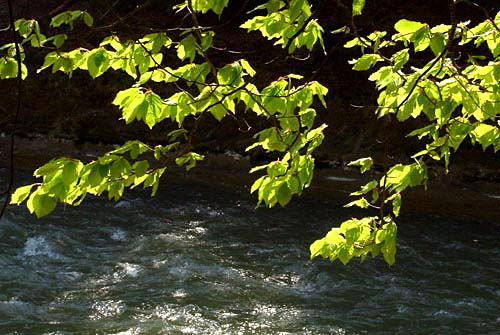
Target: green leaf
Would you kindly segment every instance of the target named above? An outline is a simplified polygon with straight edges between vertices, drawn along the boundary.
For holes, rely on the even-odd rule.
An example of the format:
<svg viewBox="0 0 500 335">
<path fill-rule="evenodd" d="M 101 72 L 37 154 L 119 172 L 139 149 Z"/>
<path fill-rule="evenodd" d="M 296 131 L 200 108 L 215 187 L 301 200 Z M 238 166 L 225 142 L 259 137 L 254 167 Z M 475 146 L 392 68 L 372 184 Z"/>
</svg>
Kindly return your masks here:
<svg viewBox="0 0 500 335">
<path fill-rule="evenodd" d="M 289 166 L 287 162 L 283 161 L 274 161 L 267 165 L 267 173 L 271 178 L 275 178 L 279 176 L 283 175 L 287 172 L 288 166 Z"/>
<path fill-rule="evenodd" d="M 352 258 L 353 256 L 352 251 L 344 247 L 345 248 L 341 248 L 338 254 L 338 259 L 345 265 L 347 265 Z"/>
<path fill-rule="evenodd" d="M 61 177 L 65 185 L 68 186 L 72 184 L 77 180 L 79 176 L 78 169 L 79 167 L 77 162 L 73 162 L 71 161 L 69 162 L 68 162 L 64 165 Z"/>
<path fill-rule="evenodd" d="M 350 29 L 349 26 L 343 26 L 343 27 L 336 29 L 330 32 L 332 34 L 338 34 L 342 33 L 344 34 L 348 34 L 350 33 Z M 349 47 L 351 47 L 355 45 L 349 46 L 349 45 L 353 43 L 352 40 L 346 43 Z M 348 43 L 350 44 L 347 44 Z"/>
<path fill-rule="evenodd" d="M 396 31 L 404 35 L 409 35 L 414 33 L 426 25 L 424 24 L 419 22 L 402 19 L 397 22 L 394 27 L 395 27 Z"/>
<path fill-rule="evenodd" d="M 357 160 L 349 162 L 348 165 L 349 166 L 360 166 L 360 172 L 363 173 L 370 170 L 373 165 L 373 159 L 370 157 L 366 157 L 368 158 L 361 158 Z"/>
<path fill-rule="evenodd" d="M 134 163 L 134 165 L 132 167 L 137 177 L 141 177 L 144 175 L 145 175 L 149 168 L 150 167 L 149 162 L 144 160 L 145 161 L 141 161 Z"/>
<path fill-rule="evenodd" d="M 217 73 L 217 77 L 219 84 L 224 85 L 238 86 L 241 85 L 242 81 L 241 77 L 242 75 L 242 69 L 237 62 L 226 66 L 220 69 Z"/>
<path fill-rule="evenodd" d="M 429 29 L 425 24 L 424 27 L 411 36 L 410 40 L 413 41 L 414 47 L 415 52 L 419 52 L 425 50 L 430 44 L 430 36 L 429 38 L 430 31 Z"/>
<path fill-rule="evenodd" d="M 497 145 L 500 141 L 500 131 L 497 127 L 481 123 L 474 128 L 471 134 L 472 138 L 476 141 L 480 143 L 484 150 L 491 145 Z"/>
<path fill-rule="evenodd" d="M 119 182 L 114 182 L 110 183 L 107 185 L 108 197 L 109 200 L 113 199 L 116 201 L 118 201 L 121 197 L 123 194 L 124 189 L 124 185 L 123 183 L 118 181 Z"/>
<path fill-rule="evenodd" d="M 289 185 L 285 182 L 281 184 L 282 185 L 278 188 L 277 195 L 278 203 L 283 207 L 289 203 L 292 197 L 292 193 L 288 186 Z"/>
<path fill-rule="evenodd" d="M 229 0 L 192 0 L 192 6 L 194 10 L 203 13 L 205 13 L 211 10 L 217 15 L 221 15 L 223 10 L 228 4 Z"/>
<path fill-rule="evenodd" d="M 408 187 L 413 187 L 418 186 L 423 184 L 427 178 L 427 173 L 424 165 L 417 163 L 408 165 L 404 165 L 398 164 L 389 169 L 387 173 L 387 178 L 383 177 L 379 184 L 384 185 L 392 191 L 399 193 Z"/>
<path fill-rule="evenodd" d="M 328 88 L 322 85 L 317 82 L 311 82 L 310 85 L 313 90 L 314 94 L 319 98 L 324 108 L 325 107 L 326 109 L 327 106 L 324 96 L 326 96 L 328 92 Z"/>
<path fill-rule="evenodd" d="M 196 38 L 191 34 L 190 33 L 187 37 L 180 41 L 177 47 L 177 54 L 178 58 L 182 60 L 189 59 L 190 62 L 193 62 L 194 59 L 196 54 L 196 45 L 197 47 Z"/>
<path fill-rule="evenodd" d="M 20 205 L 23 201 L 25 201 L 31 192 L 32 189 L 34 185 L 32 184 L 33 185 L 29 185 L 18 188 L 16 190 L 12 195 L 11 197 L 10 204 Z"/>
<path fill-rule="evenodd" d="M 50 26 L 53 27 L 58 27 L 62 25 L 63 24 L 71 22 L 75 19 L 71 14 L 71 12 L 64 12 L 62 13 L 61 13 L 52 18 L 51 21 Z"/>
<path fill-rule="evenodd" d="M 327 245 L 327 242 L 324 239 L 316 240 L 316 241 L 310 245 L 310 258 L 312 259 L 320 255 L 324 254 L 324 250 Z"/>
<path fill-rule="evenodd" d="M 33 175 L 36 177 L 48 176 L 52 175 L 59 170 L 60 165 L 58 161 L 54 160 L 52 160 L 34 171 Z"/>
<path fill-rule="evenodd" d="M 352 193 L 349 195 L 353 196 L 356 196 L 365 194 L 376 188 L 378 184 L 376 180 L 373 180 L 362 186 L 360 190 Z"/>
<path fill-rule="evenodd" d="M 74 11 L 66 11 L 59 14 L 52 18 L 50 26 L 56 28 L 64 24 L 68 24 L 72 30 L 73 29 L 74 21 L 78 19 L 82 19 L 85 24 L 90 27 L 93 25 L 93 20 L 90 14 L 84 11 L 76 10 Z"/>
<path fill-rule="evenodd" d="M 227 113 L 228 112 L 226 108 L 220 104 L 217 104 L 209 109 L 210 113 L 219 121 L 220 121 L 224 118 Z"/>
<path fill-rule="evenodd" d="M 259 178 L 252 184 L 250 192 L 252 194 L 259 189 L 266 178 L 269 178 L 266 176 L 262 176 Z M 252 173 L 251 171 L 250 173 Z"/>
<path fill-rule="evenodd" d="M 395 53 L 391 58 L 393 62 L 393 71 L 396 72 L 398 71 L 408 62 L 409 58 L 409 54 L 408 49 L 404 49 Z"/>
<path fill-rule="evenodd" d="M 101 75 L 110 67 L 110 63 L 109 56 L 106 50 L 101 49 L 97 49 L 97 50 L 91 53 L 87 60 L 87 66 L 89 73 L 93 79 Z"/>
<path fill-rule="evenodd" d="M 281 9 L 285 6 L 285 3 L 281 0 L 270 0 L 265 3 L 265 4 L 257 6 L 252 10 L 247 13 L 249 13 L 253 12 L 257 10 L 266 9 L 268 14 L 270 14 L 276 12 Z"/>
<path fill-rule="evenodd" d="M 380 244 L 378 243 L 382 243 L 386 240 L 387 236 L 387 230 L 385 229 L 381 229 L 377 231 L 375 237 L 375 243 Z"/>
<path fill-rule="evenodd" d="M 174 141 L 178 139 L 180 137 L 184 137 L 182 138 L 187 139 L 188 132 L 187 131 L 187 130 L 180 128 L 182 129 L 176 129 L 172 131 L 170 131 L 167 135 L 170 141 Z"/>
<path fill-rule="evenodd" d="M 34 212 L 37 217 L 40 218 L 49 214 L 55 209 L 57 202 L 54 198 L 46 194 L 42 193 L 37 190 L 31 195 L 28 201 L 28 207 L 31 213 Z"/>
<path fill-rule="evenodd" d="M 386 87 L 390 84 L 395 82 L 395 79 L 398 75 L 394 73 L 391 66 L 385 66 L 383 67 L 382 67 L 378 70 L 376 72 L 372 73 L 368 79 L 371 81 L 376 81 L 377 87 L 379 89 Z"/>
<path fill-rule="evenodd" d="M 184 155 L 179 157 L 175 159 L 176 164 L 179 166 L 185 166 L 187 172 L 191 169 L 196 166 L 197 161 L 200 161 L 204 159 L 204 156 L 193 152 L 189 152 Z"/>
<path fill-rule="evenodd" d="M 66 40 L 67 39 L 67 35 L 65 34 L 59 34 L 52 37 L 54 38 L 53 41 L 54 46 L 59 49 L 62 46 Z M 45 67 L 45 64 L 44 65 Z"/>
<path fill-rule="evenodd" d="M 419 139 L 430 134 L 431 132 L 436 131 L 436 127 L 438 127 L 434 124 L 432 124 L 415 130 L 406 135 L 408 136 L 406 137 L 418 136 Z"/>
<path fill-rule="evenodd" d="M 49 52 L 45 57 L 43 65 L 37 71 L 37 73 L 39 73 L 43 70 L 49 67 L 55 63 L 59 58 L 59 55 L 55 52 Z"/>
<path fill-rule="evenodd" d="M 400 193 L 397 193 L 392 200 L 393 212 L 396 217 L 399 216 L 401 205 L 401 197 Z"/>
<path fill-rule="evenodd" d="M 445 47 L 446 43 L 444 35 L 440 33 L 434 33 L 433 35 L 432 33 L 432 37 L 430 40 L 430 45 L 431 49 L 436 57 L 440 55 L 443 51 Z"/>
<path fill-rule="evenodd" d="M 17 61 L 11 58 L 1 58 L 0 61 L 0 79 L 16 78 L 18 72 Z"/>
<path fill-rule="evenodd" d="M 488 47 L 492 53 L 493 57 L 497 57 L 500 53 L 500 33 L 496 32 L 494 32 L 488 35 L 486 39 Z"/>
<path fill-rule="evenodd" d="M 386 237 L 383 245 L 381 249 L 384 259 L 389 265 L 393 265 L 395 263 L 396 247 L 396 243 L 397 227 L 395 223 L 391 221 L 383 226 L 386 231 Z"/>
<path fill-rule="evenodd" d="M 357 16 L 362 14 L 362 11 L 365 5 L 365 0 L 353 0 L 352 9 L 352 16 Z"/>
<path fill-rule="evenodd" d="M 366 54 L 361 57 L 355 60 L 353 60 L 348 63 L 353 64 L 354 64 L 353 69 L 357 71 L 363 71 L 367 70 L 373 66 L 375 64 L 380 61 L 383 61 L 383 59 L 380 55 L 376 54 Z"/>
<path fill-rule="evenodd" d="M 454 150 L 457 150 L 460 145 L 465 138 L 473 128 L 473 126 L 466 119 L 462 118 L 457 118 L 459 119 L 451 120 L 448 127 L 448 132 L 449 136 L 448 143 Z"/>
<path fill-rule="evenodd" d="M 364 198 L 359 198 L 361 199 L 355 200 L 354 201 L 347 203 L 349 204 L 344 205 L 344 207 L 349 207 L 356 206 L 365 209 L 369 207 L 370 207 L 370 203 Z"/>
<path fill-rule="evenodd" d="M 252 77 L 256 74 L 256 72 L 251 66 L 247 60 L 243 59 L 239 61 L 242 67 L 246 72 L 246 73 Z"/>
<path fill-rule="evenodd" d="M 91 15 L 87 12 L 83 12 L 83 20 L 84 22 L 88 27 L 92 27 L 93 25 L 93 19 Z"/>
<path fill-rule="evenodd" d="M 352 48 L 356 46 L 363 46 L 363 45 L 359 38 L 355 38 L 346 42 L 343 46 L 345 48 Z"/>
<path fill-rule="evenodd" d="M 102 165 L 97 164 L 92 168 L 90 173 L 88 176 L 88 181 L 91 187 L 95 187 L 101 184 L 101 183 L 104 179 L 104 175 L 102 174 L 101 173 L 100 168 Z"/>
<path fill-rule="evenodd" d="M 15 25 L 15 30 L 19 32 L 20 35 L 24 38 L 28 37 L 32 32 L 33 29 L 36 22 L 37 21 L 33 20 L 20 19 L 16 21 L 15 20 L 14 27 Z"/>
<path fill-rule="evenodd" d="M 213 31 L 209 31 L 207 32 L 203 32 L 201 35 L 201 48 L 203 51 L 207 51 L 212 45 L 214 34 L 214 32 Z"/>
<path fill-rule="evenodd" d="M 142 88 L 134 87 L 118 93 L 113 101 L 113 105 L 118 105 L 122 110 L 123 119 L 125 120 L 127 124 L 135 120 L 141 120 L 148 125 L 150 129 L 166 118 L 171 117 L 170 113 L 166 113 L 167 106 L 158 95 L 149 90 L 143 93 L 141 89 Z"/>
<path fill-rule="evenodd" d="M 132 168 L 129 162 L 125 159 L 121 157 L 117 159 L 111 164 L 110 169 L 110 174 L 111 178 L 116 180 L 121 178 L 129 174 Z"/>
</svg>

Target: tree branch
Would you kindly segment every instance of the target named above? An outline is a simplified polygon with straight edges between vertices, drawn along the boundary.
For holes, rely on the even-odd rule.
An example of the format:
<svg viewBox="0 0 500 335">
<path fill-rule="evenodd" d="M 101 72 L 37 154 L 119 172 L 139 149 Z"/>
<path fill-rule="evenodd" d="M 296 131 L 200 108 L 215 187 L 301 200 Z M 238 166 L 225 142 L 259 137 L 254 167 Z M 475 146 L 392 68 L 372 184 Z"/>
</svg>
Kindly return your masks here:
<svg viewBox="0 0 500 335">
<path fill-rule="evenodd" d="M 12 4 L 12 0 L 8 0 L 8 2 L 10 28 L 15 47 L 16 52 L 17 66 L 18 73 L 17 74 L 17 98 L 16 109 L 14 113 L 14 117 L 13 124 L 11 132 L 10 141 L 10 149 L 9 156 L 10 154 L 9 178 L 7 190 L 5 192 L 5 199 L 1 210 L 0 211 L 0 220 L 5 212 L 7 206 L 10 201 L 12 190 L 14 183 L 15 168 L 14 159 L 15 135 L 19 116 L 21 107 L 22 74 L 22 70 L 21 55 L 18 41 L 18 37 L 15 29 L 14 18 Z"/>
</svg>

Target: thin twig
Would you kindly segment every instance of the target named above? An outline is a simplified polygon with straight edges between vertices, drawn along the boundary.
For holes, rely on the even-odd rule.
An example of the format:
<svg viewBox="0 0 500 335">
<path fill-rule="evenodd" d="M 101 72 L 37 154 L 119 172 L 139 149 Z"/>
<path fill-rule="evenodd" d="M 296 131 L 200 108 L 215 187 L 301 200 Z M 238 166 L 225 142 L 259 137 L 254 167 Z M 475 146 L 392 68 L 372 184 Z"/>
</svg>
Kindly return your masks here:
<svg viewBox="0 0 500 335">
<path fill-rule="evenodd" d="M 18 38 L 15 31 L 14 18 L 11 0 L 8 0 L 9 17 L 10 25 L 11 30 L 16 52 L 17 66 L 18 73 L 17 74 L 17 98 L 16 109 L 14 113 L 14 117 L 13 124 L 10 137 L 10 163 L 9 171 L 10 173 L 9 180 L 7 189 L 5 193 L 5 199 L 2 208 L 0 212 L 0 220 L 3 215 L 10 200 L 14 182 L 15 169 L 14 160 L 15 135 L 19 116 L 21 107 L 22 74 L 22 67 L 20 50 L 18 42 Z"/>
<path fill-rule="evenodd" d="M 205 62 L 209 65 L 210 69 L 215 81 L 217 82 L 217 71 L 215 67 L 208 57 L 206 51 L 202 49 L 202 45 L 203 39 L 201 32 L 200 26 L 198 21 L 196 13 L 193 8 L 192 6 L 192 2 L 191 0 L 187 0 L 187 8 L 191 15 L 194 26 L 195 33 L 198 40 L 198 42 L 200 46 L 199 50 L 205 60 Z"/>
<path fill-rule="evenodd" d="M 125 21 L 136 14 L 143 9 L 149 6 L 153 1 L 154 0 L 147 0 L 147 1 L 123 17 L 119 19 L 119 20 L 105 26 L 95 27 L 91 28 L 91 30 L 99 30 L 108 29 L 113 27 Z"/>
</svg>

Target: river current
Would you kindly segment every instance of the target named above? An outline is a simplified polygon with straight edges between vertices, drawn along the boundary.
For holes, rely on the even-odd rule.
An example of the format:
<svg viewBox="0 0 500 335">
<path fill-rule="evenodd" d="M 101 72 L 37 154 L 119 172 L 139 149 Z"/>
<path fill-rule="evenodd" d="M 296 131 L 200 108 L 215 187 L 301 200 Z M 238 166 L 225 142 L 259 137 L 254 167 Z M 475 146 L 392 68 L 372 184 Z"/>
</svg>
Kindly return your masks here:
<svg viewBox="0 0 500 335">
<path fill-rule="evenodd" d="M 38 220 L 24 208 L 11 207 L 0 223 L 0 334 L 53 335 L 79 334 L 128 335 L 151 334 L 260 334 L 273 335 L 304 334 L 371 334 L 500 334 L 500 225 L 463 222 L 432 216 L 404 216 L 400 219 L 397 261 L 391 268 L 380 259 L 368 259 L 362 264 L 356 261 L 347 266 L 318 259 L 309 260 L 309 244 L 346 218 L 358 214 L 326 201 L 299 199 L 285 209 L 255 209 L 255 200 L 243 194 L 229 192 L 210 185 L 180 183 L 166 184 L 154 199 L 141 192 L 130 193 L 117 203 L 101 199 L 88 199 L 78 208 L 60 208 L 48 217 Z"/>
</svg>

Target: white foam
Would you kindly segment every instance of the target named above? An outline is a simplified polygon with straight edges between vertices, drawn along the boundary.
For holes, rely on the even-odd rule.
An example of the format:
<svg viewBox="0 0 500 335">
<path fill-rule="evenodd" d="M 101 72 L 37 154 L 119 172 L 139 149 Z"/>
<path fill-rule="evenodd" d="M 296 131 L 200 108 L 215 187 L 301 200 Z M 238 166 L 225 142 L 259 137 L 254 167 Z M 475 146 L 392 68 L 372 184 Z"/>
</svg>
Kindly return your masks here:
<svg viewBox="0 0 500 335">
<path fill-rule="evenodd" d="M 135 335 L 139 334 L 140 329 L 136 328 L 132 328 L 130 329 L 122 332 L 116 333 L 110 333 L 107 335 Z"/>
<path fill-rule="evenodd" d="M 326 179 L 334 181 L 342 181 L 346 182 L 355 181 L 357 180 L 354 178 L 345 177 L 335 176 L 327 176 Z"/>
<path fill-rule="evenodd" d="M 32 256 L 30 257 L 39 256 L 47 256 L 51 258 L 61 258 L 62 256 L 53 251 L 52 247 L 50 245 L 47 241 L 44 236 L 34 236 L 36 237 L 31 237 L 26 240 L 22 255 L 25 256 Z"/>
<path fill-rule="evenodd" d="M 126 307 L 121 300 L 116 301 L 112 300 L 106 301 L 99 301 L 94 303 L 92 307 L 93 307 L 94 313 L 90 317 L 91 320 L 98 320 L 104 318 L 114 317 L 121 314 L 126 310 Z"/>
<path fill-rule="evenodd" d="M 500 195 L 496 195 L 487 193 L 482 193 L 488 197 L 495 199 L 500 199 Z"/>
<path fill-rule="evenodd" d="M 181 289 L 180 289 L 173 292 L 173 297 L 178 299 L 187 297 L 187 292 L 185 290 Z"/>
<path fill-rule="evenodd" d="M 62 271 L 64 272 L 59 272 L 57 273 L 59 278 L 63 279 L 72 280 L 76 280 L 82 277 L 82 273 L 74 271 Z"/>
<path fill-rule="evenodd" d="M 229 150 L 223 154 L 234 159 L 235 160 L 242 160 L 246 158 L 242 155 L 236 152 Z"/>
<path fill-rule="evenodd" d="M 183 327 L 180 331 L 184 334 L 197 334 L 198 332 L 198 330 L 196 328 L 187 326 L 185 327 Z"/>
<path fill-rule="evenodd" d="M 118 202 L 114 205 L 114 208 L 121 208 L 128 209 L 132 208 L 132 203 L 130 201 L 124 200 L 122 200 Z"/>
<path fill-rule="evenodd" d="M 120 229 L 116 229 L 118 230 L 113 231 L 110 236 L 112 240 L 117 241 L 126 241 L 127 239 L 127 234 L 124 230 Z"/>
<path fill-rule="evenodd" d="M 133 277 L 137 277 L 138 274 L 142 271 L 142 267 L 140 265 L 128 263 L 118 263 L 118 265 L 122 267 L 126 275 Z"/>
</svg>

